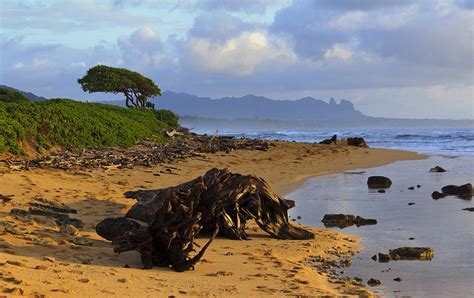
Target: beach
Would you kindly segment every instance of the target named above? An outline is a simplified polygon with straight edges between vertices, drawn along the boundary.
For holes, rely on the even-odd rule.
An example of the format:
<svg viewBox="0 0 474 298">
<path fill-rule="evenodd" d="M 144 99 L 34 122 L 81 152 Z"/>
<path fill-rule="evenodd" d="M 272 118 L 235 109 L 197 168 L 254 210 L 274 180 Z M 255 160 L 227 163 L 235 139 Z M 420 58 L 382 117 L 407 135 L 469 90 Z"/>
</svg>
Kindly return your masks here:
<svg viewBox="0 0 474 298">
<path fill-rule="evenodd" d="M 417 160 L 425 157 L 412 152 L 395 150 L 362 148 L 350 146 L 287 142 L 273 142 L 268 151 L 248 150 L 202 154 L 170 164 L 129 169 L 102 168 L 87 170 L 34 169 L 27 171 L 10 171 L 0 164 L 0 194 L 13 195 L 13 200 L 1 204 L 0 211 L 9 228 L 0 235 L 0 283 L 4 293 L 29 295 L 64 296 L 105 296 L 110 295 L 143 297 L 150 296 L 280 296 L 363 295 L 371 295 L 370 290 L 353 280 L 342 280 L 320 269 L 324 265 L 343 268 L 356 253 L 362 249 L 357 237 L 324 229 L 310 228 L 316 236 L 314 240 L 279 240 L 271 238 L 254 225 L 249 227 L 250 241 L 239 241 L 217 238 L 194 270 L 180 273 L 164 268 L 143 269 L 137 252 L 115 255 L 110 244 L 95 233 L 95 225 L 106 217 L 122 216 L 135 201 L 124 198 L 123 193 L 129 190 L 162 188 L 176 185 L 196 178 L 212 168 L 228 168 L 233 172 L 256 175 L 265 179 L 276 192 L 284 196 L 302 184 L 307 178 L 358 169 L 377 167 L 401 160 Z M 75 237 L 61 231 L 55 222 L 43 217 L 14 217 L 9 213 L 12 208 L 26 209 L 36 197 L 63 203 L 79 212 L 72 215 L 86 224 Z M 204 235 L 197 243 L 202 244 L 208 240 Z"/>
</svg>

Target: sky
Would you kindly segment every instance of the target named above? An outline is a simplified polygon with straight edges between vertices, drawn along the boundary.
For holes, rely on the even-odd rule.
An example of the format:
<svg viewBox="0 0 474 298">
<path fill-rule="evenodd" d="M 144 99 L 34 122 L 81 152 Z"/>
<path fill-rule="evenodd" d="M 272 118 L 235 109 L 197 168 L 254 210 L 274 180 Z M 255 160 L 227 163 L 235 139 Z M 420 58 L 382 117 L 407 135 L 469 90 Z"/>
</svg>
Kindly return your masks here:
<svg viewBox="0 0 474 298">
<path fill-rule="evenodd" d="M 331 98 L 352 100 L 357 109 L 368 115 L 381 117 L 474 119 L 474 1 L 468 0 L 148 0 L 0 0 L 0 83 L 50 98 L 57 97 L 85 100 L 104 100 L 121 98 L 108 94 L 89 94 L 82 91 L 77 81 L 91 67 L 100 64 L 131 69 L 150 77 L 161 89 L 212 97 L 237 96 L 252 94 L 278 99 L 296 99 L 308 96 L 327 101 Z"/>
</svg>

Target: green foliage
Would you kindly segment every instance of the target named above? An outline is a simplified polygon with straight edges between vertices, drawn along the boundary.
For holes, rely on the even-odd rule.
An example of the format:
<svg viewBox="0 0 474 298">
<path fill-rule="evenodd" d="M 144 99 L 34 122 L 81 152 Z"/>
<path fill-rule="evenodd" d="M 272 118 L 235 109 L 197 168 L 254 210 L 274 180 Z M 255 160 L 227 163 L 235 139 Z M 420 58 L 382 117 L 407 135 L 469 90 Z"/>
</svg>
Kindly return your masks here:
<svg viewBox="0 0 474 298">
<path fill-rule="evenodd" d="M 6 103 L 25 102 L 29 100 L 19 92 L 17 91 L 6 88 L 4 88 L 0 87 L 0 102 Z"/>
<path fill-rule="evenodd" d="M 53 99 L 37 102 L 22 102 L 6 104 L 0 103 L 0 152 L 7 151 L 14 154 L 24 154 L 19 142 L 24 142 L 35 147 L 38 152 L 56 145 L 79 148 L 90 147 L 95 148 L 111 146 L 129 147 L 141 140 L 147 139 L 158 142 L 166 140 L 162 130 L 168 130 L 175 127 L 176 122 L 168 111 L 164 112 L 141 109 L 130 109 L 104 104 L 79 102 L 66 99 Z M 161 121 L 156 113 L 166 115 Z"/>
<path fill-rule="evenodd" d="M 155 96 L 161 96 L 161 89 L 150 79 L 136 72 L 122 68 L 116 68 L 103 65 L 97 65 L 87 71 L 86 75 L 80 79 L 78 79 L 78 83 L 81 84 L 83 91 L 91 93 L 96 92 L 106 92 L 115 94 L 122 93 L 126 96 L 126 107 L 146 108 L 147 98 Z"/>
<path fill-rule="evenodd" d="M 168 110 L 155 110 L 155 115 L 157 119 L 167 124 L 169 127 L 174 128 L 178 128 L 179 126 L 179 119 L 177 115 L 172 112 Z"/>
</svg>

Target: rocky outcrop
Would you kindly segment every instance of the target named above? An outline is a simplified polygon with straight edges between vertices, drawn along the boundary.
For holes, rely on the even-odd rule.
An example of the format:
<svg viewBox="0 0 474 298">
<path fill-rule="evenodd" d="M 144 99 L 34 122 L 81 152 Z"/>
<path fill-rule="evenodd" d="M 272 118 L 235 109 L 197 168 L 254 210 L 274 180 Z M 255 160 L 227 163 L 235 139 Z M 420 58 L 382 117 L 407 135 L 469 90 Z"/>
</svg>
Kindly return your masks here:
<svg viewBox="0 0 474 298">
<path fill-rule="evenodd" d="M 390 256 L 392 259 L 411 260 L 431 260 L 434 256 L 434 252 L 432 248 L 426 247 L 402 247 L 400 248 L 394 249 L 389 251 Z"/>
<path fill-rule="evenodd" d="M 445 172 L 447 171 L 443 168 L 439 166 L 434 166 L 436 167 L 431 168 L 429 172 L 434 173 L 440 173 Z"/>
<path fill-rule="evenodd" d="M 326 228 L 327 227 L 337 227 L 342 229 L 354 225 L 358 226 L 356 227 L 367 225 L 373 225 L 377 224 L 377 220 L 373 219 L 366 219 L 362 217 L 353 215 L 339 214 L 326 214 L 322 220 Z"/>
<path fill-rule="evenodd" d="M 390 178 L 383 176 L 372 176 L 368 178 L 367 184 L 369 188 L 389 188 L 392 184 L 392 180 L 391 182 Z"/>
<path fill-rule="evenodd" d="M 473 195 L 473 189 L 471 184 L 469 183 L 462 185 L 458 186 L 454 185 L 450 185 L 444 186 L 441 190 L 443 194 L 448 195 L 454 195 L 462 197 L 469 197 Z"/>
<path fill-rule="evenodd" d="M 369 147 L 366 142 L 364 138 L 360 137 L 352 137 L 347 139 L 347 145 L 351 146 L 355 146 L 360 147 L 367 148 Z"/>
</svg>

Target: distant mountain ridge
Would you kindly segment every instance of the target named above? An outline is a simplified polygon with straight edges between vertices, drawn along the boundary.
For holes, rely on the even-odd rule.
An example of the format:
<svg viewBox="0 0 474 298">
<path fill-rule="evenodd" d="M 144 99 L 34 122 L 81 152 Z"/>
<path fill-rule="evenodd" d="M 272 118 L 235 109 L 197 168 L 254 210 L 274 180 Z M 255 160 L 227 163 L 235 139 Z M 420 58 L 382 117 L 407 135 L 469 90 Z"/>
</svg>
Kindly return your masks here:
<svg viewBox="0 0 474 298">
<path fill-rule="evenodd" d="M 353 104 L 348 100 L 342 99 L 339 104 L 332 98 L 329 103 L 311 97 L 307 97 L 296 100 L 274 100 L 264 97 L 249 94 L 241 97 L 225 97 L 217 99 L 196 96 L 185 93 L 178 93 L 170 91 L 165 91 L 161 96 L 152 100 L 158 109 L 168 109 L 183 117 L 196 117 L 232 120 L 245 118 L 252 119 L 265 119 L 291 121 L 294 120 L 302 121 L 341 120 L 347 121 L 354 120 L 360 120 L 367 117 L 355 109 Z M 123 101 L 104 102 L 105 103 L 123 105 Z"/>
<path fill-rule="evenodd" d="M 0 85 L 0 88 L 4 88 L 13 90 L 19 92 L 24 96 L 29 99 L 29 100 L 34 102 L 36 101 L 47 100 L 47 98 L 39 96 L 36 95 L 30 92 L 23 91 L 15 88 L 4 85 Z"/>
</svg>

